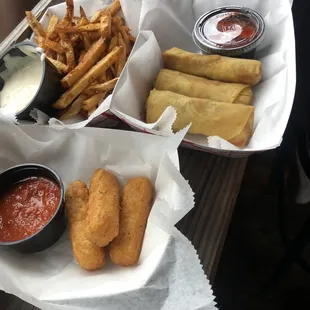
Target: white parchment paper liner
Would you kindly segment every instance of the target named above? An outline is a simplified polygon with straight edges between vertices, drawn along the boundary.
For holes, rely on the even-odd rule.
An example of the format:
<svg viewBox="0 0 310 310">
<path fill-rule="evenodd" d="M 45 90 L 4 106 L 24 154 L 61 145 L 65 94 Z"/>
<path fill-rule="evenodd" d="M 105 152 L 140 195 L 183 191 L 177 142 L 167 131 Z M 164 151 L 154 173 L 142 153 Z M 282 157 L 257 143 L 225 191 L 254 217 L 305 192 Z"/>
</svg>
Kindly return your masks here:
<svg viewBox="0 0 310 310">
<path fill-rule="evenodd" d="M 291 9 L 291 1 L 285 0 L 270 1 L 266 0 L 240 0 L 237 5 L 243 5 L 258 11 L 263 16 L 266 23 L 266 35 L 264 40 L 257 50 L 257 58 L 263 62 L 263 81 L 254 88 L 255 99 L 254 103 L 255 109 L 254 134 L 246 148 L 240 149 L 218 137 L 208 137 L 186 134 L 185 145 L 202 150 L 228 156 L 242 156 L 255 152 L 275 148 L 281 143 L 283 134 L 286 127 L 292 106 L 294 96 L 296 79 L 295 58 L 295 44 L 293 24 Z M 170 131 L 174 116 L 165 111 L 159 124 L 144 124 L 144 109 L 147 96 L 162 65 L 160 52 L 175 46 L 189 51 L 198 53 L 199 51 L 193 42 L 191 34 L 196 20 L 205 12 L 220 6 L 236 4 L 233 0 L 216 0 L 212 1 L 196 0 L 181 1 L 171 0 L 142 0 L 140 12 L 140 34 L 134 52 L 127 65 L 114 92 L 111 103 L 111 111 L 134 128 L 160 135 L 167 135 Z M 129 1 L 122 0 L 122 4 Z M 155 38 L 150 31 L 154 32 Z"/>
<path fill-rule="evenodd" d="M 174 224 L 194 206 L 193 192 L 178 170 L 178 158 L 176 149 L 186 133 L 186 129 L 168 138 L 138 133 L 107 129 L 87 128 L 72 131 L 68 129 L 58 130 L 50 127 L 37 125 L 16 126 L 6 119 L 0 119 L 1 143 L 6 146 L 0 149 L 0 171 L 17 164 L 32 162 L 45 164 L 59 173 L 66 188 L 73 180 L 80 179 L 88 183 L 94 170 L 101 167 L 114 172 L 123 186 L 129 178 L 136 176 L 146 176 L 152 180 L 156 193 L 145 236 L 141 257 L 137 266 L 128 268 L 122 268 L 108 262 L 102 271 L 88 273 L 81 270 L 73 258 L 67 232 L 53 247 L 39 253 L 23 255 L 6 248 L 0 247 L 0 289 L 13 294 L 43 309 L 128 309 L 128 305 L 134 305 L 134 309 L 172 309 L 176 306 L 180 309 L 214 309 L 214 305 L 211 287 L 203 272 L 195 251 L 187 239 L 179 233 L 175 233 Z"/>
</svg>

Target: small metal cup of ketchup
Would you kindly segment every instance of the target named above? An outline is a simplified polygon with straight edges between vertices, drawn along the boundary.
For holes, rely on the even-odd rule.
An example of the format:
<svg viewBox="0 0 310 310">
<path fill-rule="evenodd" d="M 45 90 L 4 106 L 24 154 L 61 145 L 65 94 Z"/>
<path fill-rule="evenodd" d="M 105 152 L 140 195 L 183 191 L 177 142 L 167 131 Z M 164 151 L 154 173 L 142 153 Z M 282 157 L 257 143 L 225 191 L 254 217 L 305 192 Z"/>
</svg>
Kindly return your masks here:
<svg viewBox="0 0 310 310">
<path fill-rule="evenodd" d="M 250 58 L 254 58 L 257 46 L 261 43 L 264 37 L 265 29 L 265 24 L 263 19 L 259 13 L 251 9 L 239 6 L 224 6 L 203 14 L 197 21 L 192 34 L 194 42 L 200 49 L 203 54 L 217 54 L 230 57 Z"/>
<path fill-rule="evenodd" d="M 20 252 L 27 253 L 32 253 L 41 251 L 53 245 L 62 235 L 66 227 L 66 223 L 64 205 L 64 188 L 61 179 L 55 171 L 46 166 L 37 164 L 23 164 L 8 169 L 0 174 L 0 246 L 8 246 Z"/>
</svg>

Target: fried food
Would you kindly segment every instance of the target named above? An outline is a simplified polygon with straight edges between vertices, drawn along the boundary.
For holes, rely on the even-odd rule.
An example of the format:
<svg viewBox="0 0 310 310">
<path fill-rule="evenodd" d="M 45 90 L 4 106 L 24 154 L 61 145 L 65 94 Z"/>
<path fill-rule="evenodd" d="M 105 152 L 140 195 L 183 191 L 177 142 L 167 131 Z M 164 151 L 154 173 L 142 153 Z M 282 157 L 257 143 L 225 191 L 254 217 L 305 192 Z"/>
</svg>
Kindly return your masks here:
<svg viewBox="0 0 310 310">
<path fill-rule="evenodd" d="M 114 79 L 108 81 L 101 84 L 93 85 L 90 86 L 82 92 L 88 95 L 92 95 L 104 92 L 108 92 L 112 90 L 115 86 L 118 80 L 118 78 L 114 78 Z"/>
<path fill-rule="evenodd" d="M 74 256 L 78 264 L 84 269 L 88 271 L 92 271 L 100 269 L 105 265 L 105 258 L 104 249 L 99 247 L 84 237 L 85 219 L 87 214 L 88 190 L 86 184 L 80 181 L 74 181 L 68 188 L 65 194 L 65 207 L 69 225 L 69 233 Z"/>
<path fill-rule="evenodd" d="M 128 266 L 135 265 L 139 259 L 142 247 L 148 217 L 151 210 L 151 206 L 153 194 L 153 190 L 151 182 L 147 178 L 139 177 L 130 180 L 124 189 L 121 203 L 120 220 L 120 229 L 119 234 L 111 243 L 109 250 L 111 260 L 116 264 L 124 266 Z"/>
<path fill-rule="evenodd" d="M 57 16 L 55 15 L 52 16 L 47 29 L 47 34 L 46 32 L 47 39 L 51 37 L 51 39 L 55 39 L 56 37 L 55 33 L 54 33 L 56 25 L 58 24 L 59 20 Z"/>
<path fill-rule="evenodd" d="M 260 61 L 249 59 L 233 58 L 216 55 L 203 55 L 191 53 L 175 47 L 168 50 L 163 53 L 164 64 L 165 68 L 210 79 L 225 82 L 240 83 L 253 86 L 258 84 L 261 80 L 262 76 L 262 66 Z"/>
<path fill-rule="evenodd" d="M 120 56 L 116 63 L 116 69 L 115 76 L 119 77 L 126 63 L 126 52 L 127 48 L 125 43 L 122 37 L 121 33 L 118 33 L 118 38 L 119 46 L 123 47 L 123 51 Z"/>
<path fill-rule="evenodd" d="M 106 38 L 110 36 L 111 32 L 111 15 L 109 11 L 106 12 L 101 15 L 100 28 L 101 36 L 104 38 Z"/>
<path fill-rule="evenodd" d="M 120 16 L 115 16 L 113 19 L 113 25 L 115 25 L 116 31 L 120 33 L 122 37 L 126 47 L 126 54 L 129 55 L 131 48 L 131 47 L 128 35 L 124 27 L 123 22 L 123 21 Z"/>
<path fill-rule="evenodd" d="M 86 15 L 85 11 L 81 5 L 80 8 L 80 14 L 81 18 L 84 18 L 88 21 L 87 15 Z"/>
<path fill-rule="evenodd" d="M 91 111 L 95 108 L 102 102 L 106 95 L 106 92 L 101 92 L 103 93 L 98 93 L 92 96 L 83 102 L 82 106 L 83 110 L 87 111 Z"/>
<path fill-rule="evenodd" d="M 152 123 L 156 122 L 168 106 L 172 106 L 177 112 L 177 117 L 172 126 L 174 131 L 178 131 L 191 124 L 189 133 L 200 134 L 207 136 L 218 136 L 239 147 L 244 147 L 247 142 L 253 133 L 254 108 L 248 105 L 219 102 L 213 100 L 187 97 L 170 91 L 160 91 L 153 89 L 147 100 L 146 115 L 147 123 Z"/>
<path fill-rule="evenodd" d="M 68 26 L 60 24 L 57 25 L 56 28 L 57 31 L 65 33 L 72 33 L 91 32 L 95 32 L 99 30 L 100 30 L 100 23 L 95 23 L 97 24 L 91 24 L 76 26 Z"/>
<path fill-rule="evenodd" d="M 54 103 L 54 107 L 59 110 L 58 116 L 63 119 L 71 115 L 75 115 L 81 104 L 71 104 L 89 85 L 94 86 L 94 82 L 101 84 L 119 77 L 124 67 L 133 45 L 135 41 L 134 37 L 130 35 L 130 29 L 126 26 L 123 18 L 116 16 L 117 12 L 122 8 L 119 0 L 114 0 L 109 6 L 97 11 L 89 20 L 82 6 L 79 7 L 80 16 L 74 16 L 74 0 L 66 0 L 66 12 L 65 17 L 61 20 L 55 15 L 51 16 L 46 32 L 33 14 L 29 11 L 26 12 L 27 20 L 34 33 L 34 39 L 37 43 L 44 51 L 46 56 L 62 75 L 65 75 L 61 81 L 63 87 L 69 90 L 65 94 Z M 111 86 L 116 84 L 115 80 L 107 84 L 103 85 L 99 92 L 99 88 L 92 92 L 89 96 L 93 96 L 100 93 L 112 91 Z M 86 117 L 92 113 L 93 107 L 86 110 L 81 109 L 79 114 Z M 88 107 L 93 106 L 94 99 L 84 103 L 84 107 Z M 96 96 L 94 98 L 98 98 L 101 96 Z"/>
<path fill-rule="evenodd" d="M 87 52 L 83 58 L 83 59 L 72 71 L 61 80 L 62 85 L 66 88 L 69 88 L 74 85 L 74 83 L 78 80 L 90 70 L 94 65 L 102 56 L 107 47 L 107 44 L 106 44 L 104 39 L 100 38 Z"/>
<path fill-rule="evenodd" d="M 90 190 L 88 203 L 89 207 L 85 225 L 85 237 L 90 241 L 101 247 L 108 245 L 119 233 L 119 219 L 120 197 L 120 190 L 117 178 L 111 173 L 102 169 L 95 170 L 95 172 L 91 180 Z"/>
<path fill-rule="evenodd" d="M 69 39 L 67 35 L 63 33 L 59 33 L 59 36 L 61 40 L 61 42 L 65 49 L 65 53 L 67 62 L 68 67 L 69 65 L 70 70 L 74 68 L 75 66 L 75 56 L 74 49 L 72 43 Z"/>
<path fill-rule="evenodd" d="M 57 60 L 55 60 L 47 56 L 47 59 L 56 67 L 57 71 L 61 74 L 69 72 L 69 67 L 63 63 Z"/>
<path fill-rule="evenodd" d="M 67 109 L 63 110 L 63 114 L 62 112 L 59 119 L 62 121 L 70 118 L 79 114 L 82 108 L 82 105 L 84 101 L 88 98 L 88 96 L 84 94 L 82 94 L 75 99 L 75 100 Z"/>
<path fill-rule="evenodd" d="M 33 31 L 36 37 L 41 37 L 45 38 L 46 36 L 46 34 L 42 26 L 36 18 L 31 11 L 27 11 L 25 12 L 27 20 L 27 21 L 29 25 Z"/>
<path fill-rule="evenodd" d="M 59 54 L 62 54 L 66 52 L 65 48 L 62 46 L 57 42 L 47 39 L 44 42 L 45 48 L 51 49 L 52 50 Z"/>
<path fill-rule="evenodd" d="M 62 95 L 52 106 L 57 109 L 61 109 L 65 108 L 87 87 L 101 75 L 110 67 L 113 65 L 118 58 L 120 53 L 122 52 L 122 47 L 116 47 L 106 56 L 101 60 L 86 73 L 73 87 Z M 81 63 L 85 60 L 83 59 Z M 86 54 L 85 57 L 86 59 Z"/>
<path fill-rule="evenodd" d="M 248 85 L 236 83 L 227 83 L 211 80 L 182 73 L 174 70 L 162 69 L 158 75 L 155 84 L 155 88 L 158 90 L 166 90 L 181 94 L 190 97 L 209 99 L 222 102 L 239 103 L 249 105 L 253 102 L 253 93 L 250 86 Z"/>
</svg>

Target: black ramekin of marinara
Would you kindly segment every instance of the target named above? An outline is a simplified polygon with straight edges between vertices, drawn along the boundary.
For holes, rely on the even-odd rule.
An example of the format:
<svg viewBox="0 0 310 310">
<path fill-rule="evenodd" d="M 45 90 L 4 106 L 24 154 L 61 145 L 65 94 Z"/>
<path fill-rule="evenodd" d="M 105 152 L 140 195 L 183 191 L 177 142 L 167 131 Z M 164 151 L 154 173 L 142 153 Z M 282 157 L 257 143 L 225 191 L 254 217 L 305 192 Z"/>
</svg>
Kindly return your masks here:
<svg viewBox="0 0 310 310">
<path fill-rule="evenodd" d="M 53 245 L 62 235 L 66 227 L 66 223 L 64 205 L 64 187 L 60 177 L 55 171 L 46 166 L 38 164 L 24 164 L 9 168 L 0 174 L 0 246 L 10 247 L 20 252 L 27 253 L 32 253 L 41 251 Z"/>
</svg>

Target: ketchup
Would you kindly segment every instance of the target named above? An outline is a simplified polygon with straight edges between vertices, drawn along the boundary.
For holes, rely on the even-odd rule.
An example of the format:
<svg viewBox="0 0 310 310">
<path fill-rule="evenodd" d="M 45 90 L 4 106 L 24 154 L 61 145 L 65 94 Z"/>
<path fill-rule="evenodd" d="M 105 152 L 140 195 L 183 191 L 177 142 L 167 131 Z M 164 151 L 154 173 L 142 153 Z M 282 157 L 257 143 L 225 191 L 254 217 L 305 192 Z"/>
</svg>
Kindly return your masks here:
<svg viewBox="0 0 310 310">
<path fill-rule="evenodd" d="M 32 177 L 19 182 L 10 188 L 0 199 L 0 242 L 11 242 L 24 239 L 36 233 L 48 223 L 55 213 L 58 207 L 60 200 L 60 188 L 52 181 L 46 178 L 40 177 Z"/>
<path fill-rule="evenodd" d="M 236 12 L 230 13 L 223 13 L 210 17 L 207 21 L 204 26 L 204 33 L 206 38 L 215 44 L 220 47 L 229 47 L 233 48 L 236 47 L 243 46 L 252 41 L 255 37 L 257 33 L 257 26 L 250 17 L 242 13 Z"/>
</svg>

